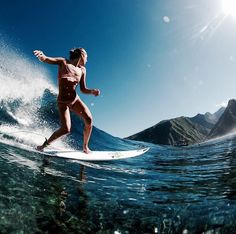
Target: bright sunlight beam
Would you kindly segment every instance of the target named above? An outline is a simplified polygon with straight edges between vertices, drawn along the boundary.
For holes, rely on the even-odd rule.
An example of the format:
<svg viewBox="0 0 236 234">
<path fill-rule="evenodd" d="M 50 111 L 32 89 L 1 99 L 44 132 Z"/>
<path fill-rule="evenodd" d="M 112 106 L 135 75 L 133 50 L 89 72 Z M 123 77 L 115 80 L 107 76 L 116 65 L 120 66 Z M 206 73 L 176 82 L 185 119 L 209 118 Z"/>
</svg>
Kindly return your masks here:
<svg viewBox="0 0 236 234">
<path fill-rule="evenodd" d="M 236 0 L 222 0 L 222 9 L 224 13 L 224 14 L 229 15 L 231 15 L 235 17 L 236 19 Z"/>
</svg>

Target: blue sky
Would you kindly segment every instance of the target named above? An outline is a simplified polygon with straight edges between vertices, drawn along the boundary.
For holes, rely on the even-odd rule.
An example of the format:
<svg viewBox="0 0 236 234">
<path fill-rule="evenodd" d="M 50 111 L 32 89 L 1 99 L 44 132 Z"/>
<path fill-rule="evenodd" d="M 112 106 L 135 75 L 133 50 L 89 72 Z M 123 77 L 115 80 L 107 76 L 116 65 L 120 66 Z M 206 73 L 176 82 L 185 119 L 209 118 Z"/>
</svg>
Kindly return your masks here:
<svg viewBox="0 0 236 234">
<path fill-rule="evenodd" d="M 63 56 L 67 57 L 69 49 L 75 47 L 83 47 L 88 51 L 87 82 L 88 87 L 100 89 L 102 95 L 98 97 L 81 95 L 93 113 L 95 126 L 115 136 L 124 137 L 138 132 L 152 126 L 162 120 L 182 116 L 193 116 L 199 113 L 212 112 L 216 111 L 231 98 L 235 98 L 236 76 L 236 17 L 231 14 L 227 15 L 222 8 L 222 0 L 128 0 L 97 0 L 37 1 L 20 1 L 2 1 L 0 12 L 0 33 L 13 45 L 35 62 L 32 52 L 35 49 L 40 49 L 50 56 Z M 56 85 L 57 68 L 46 64 L 39 64 L 49 70 L 50 78 Z"/>
</svg>

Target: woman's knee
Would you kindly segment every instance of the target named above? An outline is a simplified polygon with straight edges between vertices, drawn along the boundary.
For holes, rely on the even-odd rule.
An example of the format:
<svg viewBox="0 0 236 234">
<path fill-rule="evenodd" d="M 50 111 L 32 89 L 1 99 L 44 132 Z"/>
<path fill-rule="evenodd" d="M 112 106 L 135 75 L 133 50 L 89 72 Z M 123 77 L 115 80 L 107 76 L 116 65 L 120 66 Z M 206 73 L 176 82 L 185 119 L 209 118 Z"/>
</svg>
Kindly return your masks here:
<svg viewBox="0 0 236 234">
<path fill-rule="evenodd" d="M 69 126 L 63 126 L 65 127 L 61 127 L 61 129 L 60 129 L 63 135 L 66 134 L 70 133 L 71 131 L 71 127 Z"/>
<path fill-rule="evenodd" d="M 93 122 L 93 120 L 92 116 L 86 116 L 84 120 L 86 125 L 88 126 L 92 126 Z"/>
</svg>

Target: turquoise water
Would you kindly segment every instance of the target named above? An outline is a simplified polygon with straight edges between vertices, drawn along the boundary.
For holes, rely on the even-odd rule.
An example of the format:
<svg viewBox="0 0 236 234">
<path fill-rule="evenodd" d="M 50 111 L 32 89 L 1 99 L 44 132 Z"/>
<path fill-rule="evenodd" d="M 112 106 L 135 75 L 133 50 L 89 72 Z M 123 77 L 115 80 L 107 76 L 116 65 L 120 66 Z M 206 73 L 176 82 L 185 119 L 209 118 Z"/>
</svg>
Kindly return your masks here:
<svg viewBox="0 0 236 234">
<path fill-rule="evenodd" d="M 36 153 L 32 153 L 4 143 L 0 143 L 0 233 L 7 233 L 235 233 L 236 223 L 236 159 L 235 155 L 236 143 L 235 135 L 227 138 L 217 140 L 199 145 L 180 148 L 150 145 L 146 144 L 151 148 L 149 152 L 142 156 L 120 161 L 93 163 L 83 163 L 73 160 L 67 160 L 56 158 L 48 158 Z M 134 142 L 127 142 L 122 144 L 118 141 L 116 147 L 129 148 L 135 148 Z"/>
</svg>

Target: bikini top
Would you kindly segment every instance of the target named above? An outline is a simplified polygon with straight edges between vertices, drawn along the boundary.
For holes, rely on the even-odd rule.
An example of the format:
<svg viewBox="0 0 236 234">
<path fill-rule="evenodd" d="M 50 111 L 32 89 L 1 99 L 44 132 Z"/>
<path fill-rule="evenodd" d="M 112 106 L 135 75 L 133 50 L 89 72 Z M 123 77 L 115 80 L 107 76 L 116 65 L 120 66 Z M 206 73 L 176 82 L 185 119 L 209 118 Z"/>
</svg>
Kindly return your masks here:
<svg viewBox="0 0 236 234">
<path fill-rule="evenodd" d="M 70 82 L 77 83 L 77 85 L 80 81 L 82 74 L 82 69 L 79 67 L 77 67 L 72 64 L 67 64 L 65 65 L 65 69 L 63 69 L 61 73 L 60 72 L 58 78 L 61 79 L 66 79 Z"/>
</svg>

